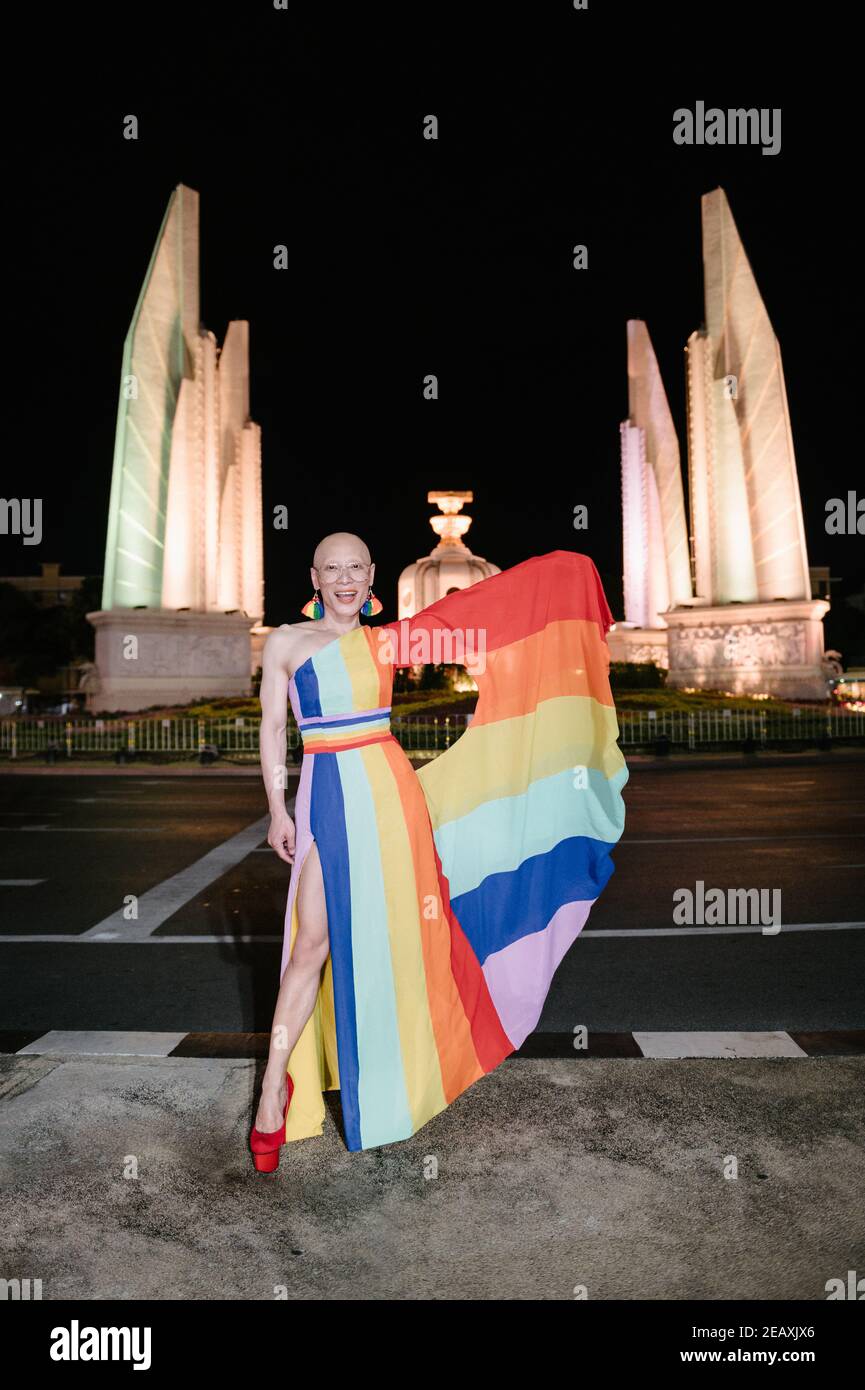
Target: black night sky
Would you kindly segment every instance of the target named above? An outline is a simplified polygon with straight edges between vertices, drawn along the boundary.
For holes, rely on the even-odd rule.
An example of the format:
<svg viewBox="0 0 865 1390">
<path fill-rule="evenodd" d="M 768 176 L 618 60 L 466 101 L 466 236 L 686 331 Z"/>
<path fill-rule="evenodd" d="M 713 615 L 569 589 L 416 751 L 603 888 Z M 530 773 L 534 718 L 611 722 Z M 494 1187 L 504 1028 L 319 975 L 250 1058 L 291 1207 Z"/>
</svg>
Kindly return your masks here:
<svg viewBox="0 0 865 1390">
<path fill-rule="evenodd" d="M 252 417 L 262 425 L 267 622 L 295 621 L 309 594 L 308 567 L 316 540 L 333 529 L 357 530 L 371 545 L 385 620 L 395 615 L 395 581 L 402 566 L 432 549 L 428 488 L 474 489 L 469 545 L 502 567 L 560 546 L 587 551 L 599 566 L 613 609 L 621 616 L 620 422 L 627 414 L 626 319 L 646 319 L 664 377 L 685 462 L 685 341 L 702 320 L 700 195 L 724 187 L 782 351 L 811 564 L 831 565 L 836 599 L 863 587 L 862 538 L 826 535 L 825 501 L 862 483 L 855 430 L 858 355 L 851 292 L 854 245 L 848 124 L 836 111 L 824 116 L 806 84 L 782 90 L 766 72 L 649 51 L 648 37 L 688 12 L 675 6 L 648 26 L 635 7 L 599 5 L 583 13 L 559 4 L 510 12 L 483 7 L 484 25 L 435 8 L 388 19 L 323 7 L 317 21 L 263 6 L 227 8 L 206 38 L 189 28 L 144 51 L 132 30 L 109 40 L 124 47 L 98 62 L 87 30 L 63 78 L 34 73 L 32 100 L 16 131 L 15 205 L 23 230 L 14 279 L 24 295 L 17 411 L 26 423 L 18 473 L 23 494 L 43 497 L 44 541 L 38 548 L 0 539 L 0 575 L 38 573 L 41 560 L 58 560 L 67 574 L 102 573 L 122 344 L 169 196 L 180 181 L 201 193 L 201 320 L 222 341 L 231 318 L 250 320 Z M 672 142 L 673 111 L 700 99 L 708 105 L 782 108 L 782 151 L 771 157 L 756 147 L 679 147 Z M 289 533 L 267 527 L 273 507 L 284 502 L 294 515 Z M 588 271 L 571 267 L 574 244 L 588 245 Z M 423 400 L 422 379 L 437 374 L 440 400 Z M 573 531 L 573 508 L 588 505 L 589 531 Z M 439 140 L 422 139 L 423 116 L 438 116 Z M 273 246 L 288 245 L 290 268 L 273 269 Z M 123 140 L 123 118 L 138 116 L 139 140 Z"/>
</svg>

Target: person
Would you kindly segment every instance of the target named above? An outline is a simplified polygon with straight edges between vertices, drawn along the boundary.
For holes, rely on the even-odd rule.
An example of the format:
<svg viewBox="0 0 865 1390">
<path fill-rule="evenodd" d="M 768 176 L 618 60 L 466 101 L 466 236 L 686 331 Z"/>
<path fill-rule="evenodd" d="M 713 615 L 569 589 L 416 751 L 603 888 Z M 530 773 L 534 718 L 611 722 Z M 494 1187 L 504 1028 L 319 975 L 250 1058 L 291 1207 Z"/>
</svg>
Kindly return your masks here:
<svg viewBox="0 0 865 1390">
<path fill-rule="evenodd" d="M 323 1133 L 325 1089 L 340 1089 L 346 1146 L 353 1152 L 408 1138 L 517 1048 L 537 1024 L 555 970 L 614 869 L 610 852 L 623 831 L 627 775 L 610 688 L 606 634 L 613 621 L 592 559 L 566 550 L 552 550 L 443 597 L 406 621 L 370 627 L 359 619 L 382 609 L 372 590 L 375 568 L 367 544 L 352 533 L 336 532 L 318 543 L 310 571 L 315 596 L 304 608 L 308 621 L 283 624 L 269 634 L 262 654 L 260 760 L 271 813 L 268 844 L 291 867 L 280 977 L 266 1067 L 250 1143 L 258 1169 L 274 1171 L 282 1143 Z M 416 773 L 389 726 L 395 667 L 455 661 L 473 674 L 480 694 L 466 733 Z M 286 723 L 289 701 L 304 744 L 293 819 L 285 805 Z"/>
</svg>

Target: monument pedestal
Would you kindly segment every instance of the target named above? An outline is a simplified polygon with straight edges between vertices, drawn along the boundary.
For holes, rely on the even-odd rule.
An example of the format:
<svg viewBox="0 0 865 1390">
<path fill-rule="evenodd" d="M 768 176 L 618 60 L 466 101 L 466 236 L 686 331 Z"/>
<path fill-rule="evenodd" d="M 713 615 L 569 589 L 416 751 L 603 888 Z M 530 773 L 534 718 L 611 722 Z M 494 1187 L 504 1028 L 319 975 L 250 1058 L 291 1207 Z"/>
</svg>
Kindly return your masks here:
<svg viewBox="0 0 865 1390">
<path fill-rule="evenodd" d="M 681 607 L 666 612 L 669 665 L 667 686 L 681 688 L 715 689 L 738 694 L 766 693 L 784 698 L 816 700 L 825 699 L 828 693 L 823 661 L 823 618 L 830 607 L 827 601 L 818 599 Z"/>
<path fill-rule="evenodd" d="M 251 694 L 251 629 L 257 625 L 244 613 L 208 613 L 162 609 L 126 609 L 92 611 L 86 616 L 96 630 L 95 672 L 87 682 L 87 711 L 94 713 L 128 712 L 216 697 L 245 696 Z"/>
<path fill-rule="evenodd" d="M 611 662 L 644 663 L 653 663 L 665 670 L 668 665 L 668 644 L 666 628 L 644 628 L 617 622 L 607 635 L 607 641 Z"/>
</svg>

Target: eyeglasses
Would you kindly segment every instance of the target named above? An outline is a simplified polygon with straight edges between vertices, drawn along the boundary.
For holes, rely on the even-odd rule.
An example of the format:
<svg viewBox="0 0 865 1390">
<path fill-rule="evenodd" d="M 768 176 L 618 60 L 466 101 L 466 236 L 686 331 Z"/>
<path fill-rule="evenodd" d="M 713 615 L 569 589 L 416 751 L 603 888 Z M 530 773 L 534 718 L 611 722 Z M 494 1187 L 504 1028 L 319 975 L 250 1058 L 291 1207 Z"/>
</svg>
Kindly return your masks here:
<svg viewBox="0 0 865 1390">
<path fill-rule="evenodd" d="M 359 576 L 368 572 L 370 567 L 359 562 L 351 562 L 346 565 L 339 565 L 333 562 L 329 562 L 318 568 L 318 572 L 322 579 L 329 582 L 340 577 L 344 570 L 348 570 L 350 576 Z"/>
</svg>

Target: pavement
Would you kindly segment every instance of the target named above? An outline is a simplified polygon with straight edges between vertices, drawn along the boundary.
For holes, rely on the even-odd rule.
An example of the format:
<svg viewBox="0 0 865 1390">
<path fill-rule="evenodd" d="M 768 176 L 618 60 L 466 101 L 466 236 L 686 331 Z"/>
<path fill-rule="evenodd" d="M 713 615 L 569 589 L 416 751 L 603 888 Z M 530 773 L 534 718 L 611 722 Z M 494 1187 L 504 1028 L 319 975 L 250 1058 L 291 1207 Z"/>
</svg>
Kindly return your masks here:
<svg viewBox="0 0 865 1390">
<path fill-rule="evenodd" d="M 827 1281 L 865 1267 L 862 1219 L 865 1059 L 755 1061 L 506 1061 L 408 1141 L 350 1155 L 341 1141 L 337 1098 L 332 1096 L 323 1136 L 286 1146 L 275 1175 L 255 1174 L 245 1147 L 255 1089 L 255 1063 L 214 1059 L 0 1057 L 3 1275 L 43 1279 L 43 1299 L 271 1299 L 282 1285 L 291 1299 L 573 1299 L 580 1285 L 593 1300 L 664 1299 L 825 1300 Z"/>
</svg>

